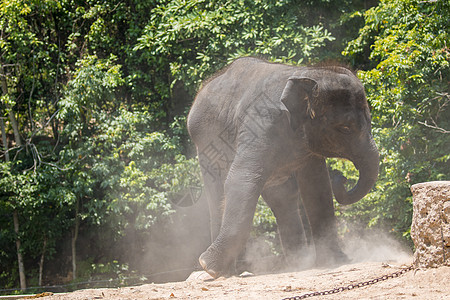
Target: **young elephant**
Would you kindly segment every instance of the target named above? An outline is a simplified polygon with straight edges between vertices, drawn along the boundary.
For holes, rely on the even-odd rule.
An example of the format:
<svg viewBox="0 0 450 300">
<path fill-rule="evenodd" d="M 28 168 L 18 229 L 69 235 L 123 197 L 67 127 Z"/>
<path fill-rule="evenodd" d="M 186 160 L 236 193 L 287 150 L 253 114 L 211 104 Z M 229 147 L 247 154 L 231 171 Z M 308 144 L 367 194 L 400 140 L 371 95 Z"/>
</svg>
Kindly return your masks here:
<svg viewBox="0 0 450 300">
<path fill-rule="evenodd" d="M 299 210 L 299 198 L 301 198 L 308 217 L 318 265 L 341 262 L 347 258 L 339 248 L 333 202 L 332 186 L 336 200 L 342 204 L 351 204 L 365 196 L 373 186 L 378 176 L 379 155 L 371 134 L 370 114 L 362 84 L 352 72 L 342 67 L 298 67 L 270 63 L 254 58 L 240 58 L 203 85 L 197 96 L 188 116 L 188 130 L 196 146 L 210 212 L 212 243 L 199 259 L 204 270 L 214 277 L 231 274 L 237 256 L 243 248 L 250 232 L 258 198 L 262 196 L 275 215 L 284 252 L 287 257 L 300 254 L 305 240 Z M 346 178 L 338 174 L 333 178 L 331 184 L 325 161 L 325 157 L 339 157 L 352 161 L 360 173 L 358 183 L 348 192 L 344 186 Z"/>
</svg>

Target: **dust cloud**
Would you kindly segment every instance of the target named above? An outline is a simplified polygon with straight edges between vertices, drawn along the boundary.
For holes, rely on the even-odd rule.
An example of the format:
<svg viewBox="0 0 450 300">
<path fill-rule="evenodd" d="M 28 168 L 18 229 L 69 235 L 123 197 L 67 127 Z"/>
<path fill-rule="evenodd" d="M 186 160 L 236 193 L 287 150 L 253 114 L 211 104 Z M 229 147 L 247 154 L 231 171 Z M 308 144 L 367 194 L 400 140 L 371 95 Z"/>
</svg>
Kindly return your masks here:
<svg viewBox="0 0 450 300">
<path fill-rule="evenodd" d="M 145 245 L 145 253 L 139 261 L 142 274 L 149 274 L 148 280 L 157 283 L 172 281 L 183 281 L 194 271 L 202 270 L 197 260 L 201 253 L 210 245 L 209 216 L 208 205 L 203 193 L 199 200 L 194 205 L 187 207 L 177 207 L 176 212 L 172 217 L 172 222 L 163 226 L 155 227 Z M 248 239 L 245 249 L 237 259 L 236 268 L 237 273 L 250 272 L 254 274 L 262 274 L 301 271 L 315 268 L 315 250 L 313 245 L 306 245 L 301 252 L 286 258 L 282 255 L 282 251 L 277 237 L 270 239 L 265 235 L 253 236 Z M 393 238 L 389 233 L 365 228 L 361 225 L 343 224 L 341 220 L 340 228 L 346 227 L 344 236 L 340 236 L 340 245 L 350 260 L 348 264 L 366 262 L 394 262 L 405 263 L 411 260 L 412 254 L 408 246 L 401 243 Z M 338 266 L 324 266 L 332 268 Z"/>
<path fill-rule="evenodd" d="M 141 268 L 141 273 L 146 275 L 148 281 L 158 283 L 185 280 L 191 272 L 200 269 L 198 258 L 203 251 L 210 245 L 209 216 L 208 206 L 204 197 L 201 197 L 194 205 L 187 207 L 177 207 L 175 212 L 171 217 L 171 222 L 167 223 L 162 226 L 157 226 L 152 231 L 149 238 L 146 242 L 145 249 L 145 253 L 139 263 Z"/>
<path fill-rule="evenodd" d="M 403 244 L 394 238 L 391 234 L 379 230 L 377 231 L 358 225 L 352 225 L 346 224 L 347 231 L 345 235 L 340 237 L 340 245 L 349 259 L 349 264 L 368 262 L 399 263 L 409 263 L 412 258 L 412 252 L 408 245 Z M 280 253 L 275 253 L 266 240 L 262 237 L 252 238 L 247 242 L 245 253 L 240 258 L 237 265 L 238 274 L 247 271 L 256 274 L 261 274 L 287 272 L 302 271 L 316 268 L 314 263 L 315 259 L 315 250 L 313 245 L 308 245 L 299 253 L 294 257 L 289 257 L 285 259 Z M 320 268 L 334 268 L 340 265 L 323 266 Z"/>
<path fill-rule="evenodd" d="M 388 232 L 378 231 L 367 229 L 361 231 L 357 234 L 353 234 L 346 236 L 342 239 L 344 251 L 352 261 L 352 263 L 365 262 L 396 262 L 401 263 L 409 261 L 412 257 L 412 252 L 407 245 L 401 243 L 392 237 Z"/>
</svg>

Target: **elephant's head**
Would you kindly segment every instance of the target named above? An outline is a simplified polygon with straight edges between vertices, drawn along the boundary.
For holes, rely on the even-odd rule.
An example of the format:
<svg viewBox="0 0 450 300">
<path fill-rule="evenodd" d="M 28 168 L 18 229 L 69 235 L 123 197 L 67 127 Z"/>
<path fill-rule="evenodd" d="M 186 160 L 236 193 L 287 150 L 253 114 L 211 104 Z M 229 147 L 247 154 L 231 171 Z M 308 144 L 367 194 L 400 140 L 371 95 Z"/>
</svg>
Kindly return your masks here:
<svg viewBox="0 0 450 300">
<path fill-rule="evenodd" d="M 342 204 L 351 204 L 360 200 L 369 192 L 377 179 L 379 167 L 379 154 L 371 133 L 371 119 L 363 85 L 355 75 L 345 68 L 333 67 L 329 68 L 306 68 L 293 74 L 289 79 L 280 98 L 286 109 L 292 129 L 307 143 L 309 149 L 312 153 L 326 157 L 337 157 L 351 160 L 359 172 L 359 179 L 356 185 L 347 192 L 344 185 L 347 179 L 339 173 L 332 174 L 332 185 L 336 200 Z"/>
</svg>

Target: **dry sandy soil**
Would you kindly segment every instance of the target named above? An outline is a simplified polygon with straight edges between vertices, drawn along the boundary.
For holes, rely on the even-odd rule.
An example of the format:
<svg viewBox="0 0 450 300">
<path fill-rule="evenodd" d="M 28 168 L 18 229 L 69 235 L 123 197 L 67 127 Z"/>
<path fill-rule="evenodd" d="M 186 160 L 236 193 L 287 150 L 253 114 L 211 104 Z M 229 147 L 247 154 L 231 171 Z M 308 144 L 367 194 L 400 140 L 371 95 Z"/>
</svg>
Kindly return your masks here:
<svg viewBox="0 0 450 300">
<path fill-rule="evenodd" d="M 193 273 L 187 281 L 161 284 L 148 284 L 132 287 L 81 290 L 64 294 L 57 294 L 39 299 L 55 300 L 70 299 L 80 300 L 103 299 L 281 299 L 318 291 L 322 291 L 370 280 L 385 275 L 393 273 L 411 264 L 411 258 L 400 262 L 365 262 L 346 265 L 331 269 L 315 269 L 298 272 L 258 275 L 251 275 L 227 278 L 220 278 L 215 280 L 207 279 L 204 272 Z M 398 277 L 379 282 L 369 286 L 343 291 L 338 294 L 314 297 L 314 299 L 450 299 L 450 267 L 439 267 L 441 268 L 412 270 Z"/>
</svg>

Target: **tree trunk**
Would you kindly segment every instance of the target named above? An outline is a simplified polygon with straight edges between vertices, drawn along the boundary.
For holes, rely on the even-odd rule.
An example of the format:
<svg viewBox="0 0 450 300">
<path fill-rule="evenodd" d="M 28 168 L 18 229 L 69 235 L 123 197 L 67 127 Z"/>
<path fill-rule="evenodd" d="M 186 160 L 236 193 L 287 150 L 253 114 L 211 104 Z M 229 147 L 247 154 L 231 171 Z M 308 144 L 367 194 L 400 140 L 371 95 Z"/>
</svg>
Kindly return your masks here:
<svg viewBox="0 0 450 300">
<path fill-rule="evenodd" d="M 4 121 L 2 116 L 0 116 L 0 122 L 2 138 L 3 147 L 5 152 L 5 162 L 9 162 L 8 144 L 7 143 L 6 131 Z M 0 76 L 2 92 L 3 95 L 6 95 L 8 90 L 5 76 L 3 66 L 0 60 Z"/>
<path fill-rule="evenodd" d="M 5 161 L 8 162 L 10 161 L 8 150 L 8 146 L 7 142 L 6 131 L 4 121 L 2 117 L 0 117 L 0 126 L 1 130 L 2 138 L 3 147 L 5 152 Z"/>
<path fill-rule="evenodd" d="M 21 242 L 19 236 L 19 219 L 16 207 L 13 212 L 13 217 L 14 229 L 16 236 L 16 244 L 18 264 L 19 269 L 20 287 L 22 291 L 26 290 L 26 279 L 23 258 L 21 251 Z M 18 130 L 17 122 L 14 115 L 8 105 L 6 103 L 6 108 L 8 109 L 11 123 L 13 128 L 16 140 L 16 144 L 19 146 L 21 145 L 21 141 L 20 136 Z M 8 162 L 10 161 L 8 150 L 8 146 L 5 125 L 4 125 L 3 117 L 0 121 L 2 137 L 2 141 L 5 152 L 5 161 Z M 6 76 L 4 72 L 3 66 L 0 60 L 0 73 L 2 93 L 4 95 L 8 95 L 8 89 L 6 80 Z"/>
<path fill-rule="evenodd" d="M 45 254 L 46 250 L 47 242 L 47 237 L 44 237 L 43 246 L 42 252 L 39 265 L 39 278 L 38 285 L 41 286 L 42 286 L 43 270 Z"/>
<path fill-rule="evenodd" d="M 78 196 L 76 202 L 75 220 L 75 224 L 71 243 L 72 253 L 72 271 L 73 275 L 72 276 L 73 280 L 77 279 L 77 270 L 76 251 L 76 242 L 78 237 L 79 225 L 79 201 Z"/>
<path fill-rule="evenodd" d="M 9 116 L 10 120 L 13 130 L 15 138 L 16 145 L 20 147 L 22 144 L 18 128 L 18 124 L 12 109 L 9 109 L 8 106 L 7 107 L 9 111 Z"/>
<path fill-rule="evenodd" d="M 21 244 L 19 236 L 19 222 L 18 213 L 16 209 L 14 209 L 13 216 L 14 225 L 14 229 L 16 234 L 16 243 L 18 262 L 19 269 L 20 283 L 20 287 L 22 291 L 26 290 L 26 281 L 25 272 L 22 253 L 21 252 Z"/>
<path fill-rule="evenodd" d="M 14 134 L 15 140 L 17 146 L 21 146 L 22 145 L 21 141 L 17 119 L 16 119 L 11 107 L 6 103 L 5 104 L 6 108 L 8 112 L 9 117 Z M 0 74 L 1 86 L 3 95 L 7 95 L 8 93 L 8 89 L 5 72 L 4 71 L 2 62 L 0 60 Z"/>
<path fill-rule="evenodd" d="M 22 291 L 26 290 L 27 285 L 26 284 L 26 279 L 23 258 L 21 251 L 21 242 L 19 236 L 19 219 L 16 207 L 13 212 L 13 219 L 14 229 L 16 236 L 15 238 L 19 271 L 20 283 L 20 287 Z M 8 147 L 5 127 L 4 123 L 3 118 L 0 118 L 0 124 L 2 137 L 2 141 L 5 153 L 5 161 L 8 162 L 10 161 L 8 150 Z"/>
</svg>

